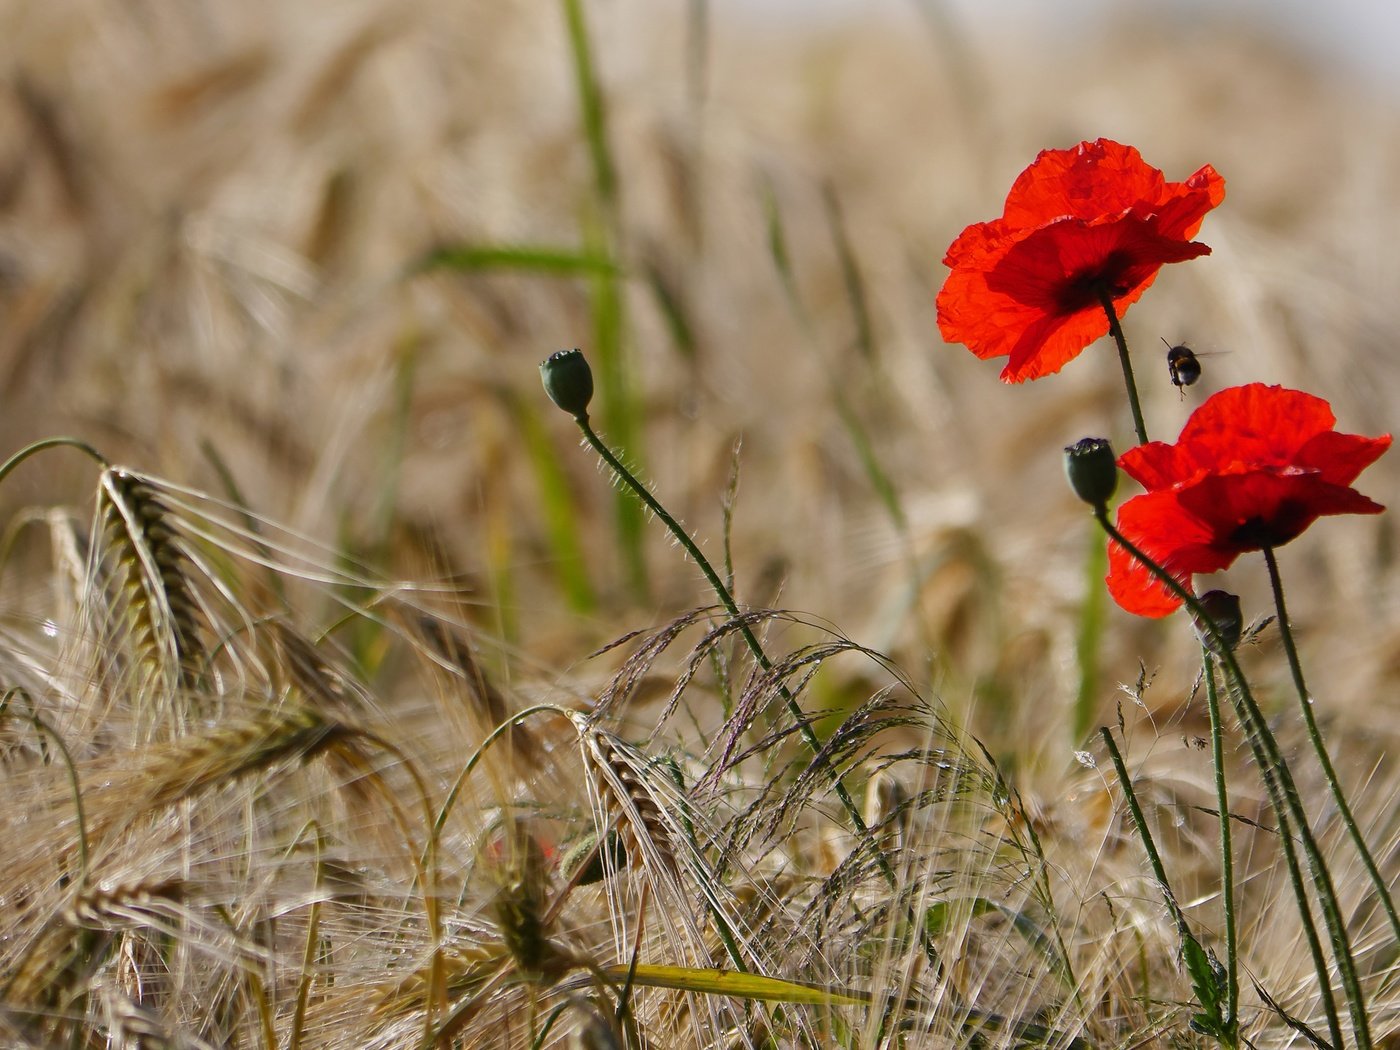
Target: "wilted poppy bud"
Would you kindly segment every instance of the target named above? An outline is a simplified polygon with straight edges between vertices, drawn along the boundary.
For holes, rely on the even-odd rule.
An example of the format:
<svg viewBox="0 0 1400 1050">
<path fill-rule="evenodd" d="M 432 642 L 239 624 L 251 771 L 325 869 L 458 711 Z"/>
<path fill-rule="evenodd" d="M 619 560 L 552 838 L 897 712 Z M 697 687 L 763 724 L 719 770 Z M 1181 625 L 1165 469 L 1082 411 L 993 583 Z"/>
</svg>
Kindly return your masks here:
<svg viewBox="0 0 1400 1050">
<path fill-rule="evenodd" d="M 544 388 L 552 401 L 561 409 L 577 418 L 585 417 L 594 391 L 593 379 L 590 367 L 579 348 L 557 351 L 540 364 L 540 369 Z"/>
<path fill-rule="evenodd" d="M 1219 634 L 1226 644 L 1228 651 L 1233 651 L 1239 643 L 1242 632 L 1242 616 L 1239 596 L 1217 589 L 1199 596 L 1197 600 L 1204 614 L 1210 618 Z M 1217 655 L 1221 655 L 1220 646 L 1213 635 L 1197 615 L 1193 615 L 1193 622 L 1197 635 L 1205 646 Z"/>
<path fill-rule="evenodd" d="M 1105 506 L 1116 490 L 1118 471 L 1116 460 L 1109 441 L 1102 438 L 1085 438 L 1065 448 L 1065 469 L 1072 488 L 1081 499 L 1097 509 Z"/>
</svg>

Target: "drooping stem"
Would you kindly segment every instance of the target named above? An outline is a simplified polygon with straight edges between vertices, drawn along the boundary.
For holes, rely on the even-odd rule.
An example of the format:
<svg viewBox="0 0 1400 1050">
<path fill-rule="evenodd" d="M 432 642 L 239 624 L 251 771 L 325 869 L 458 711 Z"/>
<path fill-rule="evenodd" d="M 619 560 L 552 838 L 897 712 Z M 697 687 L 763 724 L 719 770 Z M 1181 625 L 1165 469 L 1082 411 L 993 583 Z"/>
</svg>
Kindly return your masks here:
<svg viewBox="0 0 1400 1050">
<path fill-rule="evenodd" d="M 1237 928 L 1234 899 L 1233 851 L 1222 732 L 1215 663 L 1208 649 L 1203 646 L 1202 652 L 1215 784 L 1219 817 L 1221 864 L 1221 886 L 1224 926 L 1227 990 L 1226 1019 L 1233 1033 L 1238 1034 L 1238 1001 Z"/>
<path fill-rule="evenodd" d="M 1345 827 L 1371 879 L 1375 891 L 1391 924 L 1393 936 L 1400 941 L 1400 918 L 1388 886 L 1359 828 L 1331 761 L 1313 711 L 1313 702 L 1307 688 L 1286 608 L 1281 578 L 1274 550 L 1266 545 L 1263 549 L 1273 592 L 1277 621 L 1308 735 Z"/>
<path fill-rule="evenodd" d="M 1139 444 L 1146 444 L 1149 440 L 1147 434 L 1126 341 L 1113 301 L 1113 297 L 1109 289 L 1100 287 L 1098 291 L 1099 299 L 1109 322 L 1109 330 L 1117 349 L 1135 429 Z"/>
<path fill-rule="evenodd" d="M 80 884 L 86 886 L 89 879 L 89 851 L 87 825 L 78 771 L 71 752 L 62 736 L 35 711 L 31 700 L 30 705 L 30 720 L 36 729 L 54 741 L 63 760 L 68 775 L 75 810 Z M 9 693 L 0 704 L 1 710 L 9 698 Z"/>
<path fill-rule="evenodd" d="M 1347 930 L 1328 867 L 1309 825 L 1297 788 L 1266 718 L 1256 702 L 1227 639 L 1192 593 L 1109 522 L 1106 506 L 1098 506 L 1093 513 L 1104 531 L 1190 609 L 1213 643 L 1226 674 L 1237 716 L 1247 735 L 1279 825 L 1280 836 L 1306 934 L 1313 927 L 1309 907 L 1296 866 L 1293 837 L 1286 829 L 1291 824 L 1305 855 L 1347 1001 L 1356 1044 L 1364 1050 L 1371 1047 L 1369 1021 Z M 1340 1025 L 1331 998 L 1330 983 L 1318 949 L 1314 949 L 1314 962 L 1334 1045 L 1341 1045 Z"/>
<path fill-rule="evenodd" d="M 70 447 L 81 451 L 105 470 L 111 464 L 88 443 L 77 438 L 66 436 L 60 436 L 40 440 L 32 443 L 10 456 L 0 467 L 0 483 L 18 466 L 36 453 L 54 447 Z"/>
</svg>

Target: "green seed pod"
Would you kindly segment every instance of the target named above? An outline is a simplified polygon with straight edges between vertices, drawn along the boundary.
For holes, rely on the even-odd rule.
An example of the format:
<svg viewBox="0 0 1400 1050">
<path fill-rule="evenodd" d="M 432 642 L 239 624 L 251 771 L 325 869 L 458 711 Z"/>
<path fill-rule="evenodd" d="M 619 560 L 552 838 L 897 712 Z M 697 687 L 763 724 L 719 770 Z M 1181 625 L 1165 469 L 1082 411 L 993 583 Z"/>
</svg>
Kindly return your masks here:
<svg viewBox="0 0 1400 1050">
<path fill-rule="evenodd" d="M 1116 489 L 1118 474 L 1116 459 L 1107 438 L 1085 438 L 1065 448 L 1065 470 L 1071 486 L 1080 499 L 1097 509 L 1104 508 Z"/>
<path fill-rule="evenodd" d="M 597 849 L 597 836 L 589 833 L 565 850 L 560 862 L 560 869 L 565 878 L 579 885 L 589 885 L 603 880 L 610 870 L 618 870 L 625 866 L 625 850 L 621 836 L 615 829 L 609 831 L 603 845 Z M 604 864 L 604 853 L 608 854 L 612 865 L 611 869 Z"/>
<path fill-rule="evenodd" d="M 1241 638 L 1243 621 L 1239 596 L 1217 589 L 1205 593 L 1197 599 L 1200 606 L 1226 644 L 1228 651 L 1234 651 Z M 1217 655 L 1221 655 L 1220 645 L 1201 619 L 1193 614 L 1193 624 L 1198 636 L 1206 647 Z"/>
<path fill-rule="evenodd" d="M 594 385 L 590 367 L 579 348 L 557 351 L 540 364 L 540 369 L 544 388 L 552 401 L 560 408 L 576 418 L 586 418 L 588 405 L 593 395 Z"/>
</svg>

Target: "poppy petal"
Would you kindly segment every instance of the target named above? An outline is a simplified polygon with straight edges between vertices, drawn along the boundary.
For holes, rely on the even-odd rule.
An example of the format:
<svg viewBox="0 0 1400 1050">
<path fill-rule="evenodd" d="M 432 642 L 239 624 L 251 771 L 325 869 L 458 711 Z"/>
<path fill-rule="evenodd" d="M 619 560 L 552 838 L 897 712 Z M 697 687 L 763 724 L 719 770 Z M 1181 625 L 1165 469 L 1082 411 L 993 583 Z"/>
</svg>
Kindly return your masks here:
<svg viewBox="0 0 1400 1050">
<path fill-rule="evenodd" d="M 1334 432 L 1335 417 L 1326 401 L 1305 393 L 1260 383 L 1220 391 L 1192 413 L 1177 444 L 1149 443 L 1125 453 L 1119 465 L 1149 490 L 1124 504 L 1118 515 L 1123 535 L 1185 584 L 1192 576 L 1228 567 L 1241 553 L 1279 546 L 1297 537 L 1320 517 L 1344 514 L 1375 514 L 1385 508 L 1349 486 L 1356 477 L 1390 447 L 1391 435 L 1372 438 Z M 1111 594 L 1128 610 L 1147 616 L 1163 616 L 1178 604 L 1168 590 L 1124 551 L 1111 543 L 1108 583 Z"/>
<path fill-rule="evenodd" d="M 1128 501 L 1119 509 L 1117 527 L 1126 538 L 1175 577 L 1189 592 L 1192 588 L 1191 579 L 1194 574 L 1215 572 L 1227 567 L 1237 554 L 1216 549 L 1210 529 L 1179 503 L 1173 491 L 1143 494 Z M 1109 570 L 1106 580 L 1110 593 L 1123 608 L 1138 615 L 1157 617 L 1166 616 L 1182 603 L 1152 572 L 1117 543 L 1109 543 Z"/>
<path fill-rule="evenodd" d="M 1157 214 L 1158 228 L 1163 235 L 1189 240 L 1198 232 L 1206 214 L 1222 202 L 1225 194 L 1225 180 L 1209 165 L 1205 165 L 1185 181 L 1171 198 L 1163 203 Z"/>
<path fill-rule="evenodd" d="M 1209 526 L 1216 547 L 1238 553 L 1283 545 L 1295 538 L 1321 516 L 1380 513 L 1384 507 L 1351 488 L 1326 482 L 1318 473 L 1280 472 L 1274 469 L 1240 474 L 1210 476 L 1175 493 L 1181 507 Z"/>
<path fill-rule="evenodd" d="M 1036 227 L 1063 217 L 1090 220 L 1127 211 L 1142 200 L 1158 201 L 1163 193 L 1165 180 L 1161 172 L 1145 163 L 1136 148 L 1101 138 L 1066 150 L 1044 150 L 1014 182 L 1006 200 L 1003 216 L 1005 224 L 1017 227 Z"/>
<path fill-rule="evenodd" d="M 1189 454 L 1178 446 L 1158 441 L 1153 441 L 1130 449 L 1119 458 L 1119 466 L 1148 491 L 1168 488 L 1176 484 L 1188 481 L 1200 473 L 1201 468 Z"/>
<path fill-rule="evenodd" d="M 1350 485 L 1364 469 L 1377 460 L 1391 445 L 1391 435 L 1387 434 L 1376 438 L 1327 431 L 1310 438 L 1298 451 L 1294 459 L 1298 466 L 1316 468 L 1325 480 L 1338 485 Z"/>
<path fill-rule="evenodd" d="M 1207 165 L 1184 183 L 1168 183 L 1160 171 L 1145 164 L 1137 150 L 1104 138 L 1066 150 L 1044 150 L 1013 184 L 1000 219 L 968 226 L 948 249 L 944 261 L 951 271 L 937 297 L 938 326 L 945 341 L 964 343 L 978 358 L 1010 357 L 1001 377 L 1011 383 L 1055 373 L 1109 329 L 1100 298 L 1106 290 L 1120 316 L 1151 284 L 1161 266 L 1209 254 L 1208 246 L 1190 240 L 1207 212 L 1223 199 L 1223 180 Z"/>
<path fill-rule="evenodd" d="M 1299 449 L 1316 435 L 1332 430 L 1336 421 L 1327 401 L 1307 393 L 1259 383 L 1252 383 L 1219 391 L 1202 404 L 1191 416 L 1181 433 L 1177 446 L 1198 464 L 1209 464 L 1218 469 L 1231 462 L 1258 465 L 1291 463 Z"/>
</svg>

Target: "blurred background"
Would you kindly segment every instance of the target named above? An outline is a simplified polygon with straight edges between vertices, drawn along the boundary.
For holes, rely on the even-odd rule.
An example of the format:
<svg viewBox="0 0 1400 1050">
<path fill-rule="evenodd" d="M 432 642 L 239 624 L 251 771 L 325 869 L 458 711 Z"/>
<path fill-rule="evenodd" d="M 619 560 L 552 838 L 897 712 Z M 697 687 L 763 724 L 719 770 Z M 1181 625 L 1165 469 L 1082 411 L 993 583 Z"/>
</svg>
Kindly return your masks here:
<svg viewBox="0 0 1400 1050">
<path fill-rule="evenodd" d="M 397 576 L 445 579 L 463 587 L 480 626 L 508 644 L 510 675 L 602 680 L 611 664 L 586 657 L 597 646 L 713 599 L 661 529 L 632 512 L 539 389 L 537 362 L 559 347 L 583 347 L 600 377 L 594 420 L 733 576 L 741 602 L 797 609 L 894 656 L 911 678 L 999 749 L 1062 766 L 1077 745 L 1085 696 L 1095 718 L 1111 718 L 1120 682 L 1162 668 L 1143 701 L 1160 719 L 1180 719 L 1195 646 L 1183 622 L 1150 623 L 1104 608 L 1098 678 L 1076 654 L 1087 599 L 1102 601 L 1090 524 L 1062 483 L 1061 447 L 1087 434 L 1130 435 L 1115 356 L 1105 342 L 1047 381 L 1006 388 L 993 364 L 940 341 L 933 311 L 944 249 L 966 224 L 998 216 L 1008 186 L 1039 150 L 1102 136 L 1133 144 L 1173 181 L 1210 162 L 1227 178 L 1227 199 L 1201 229 L 1211 257 L 1167 270 L 1125 319 L 1153 436 L 1171 440 L 1193 407 L 1219 387 L 1257 379 L 1299 387 L 1331 400 L 1345 432 L 1392 431 L 1400 385 L 1400 224 L 1395 17 L 1376 4 L 1137 4 L 1047 5 L 904 2 L 671 1 L 332 0 L 158 3 L 127 0 L 9 0 L 0 7 L 0 438 L 6 451 L 60 432 L 88 439 L 110 458 L 239 503 Z M 1394 515 L 1325 521 L 1280 554 L 1312 682 L 1329 715 L 1374 732 L 1390 727 L 1400 654 Z M 59 452 L 8 479 L 0 495 L 7 512 L 50 502 L 88 505 L 92 468 Z M 1183 395 L 1168 380 L 1163 339 L 1201 351 L 1205 377 Z M 1262 616 L 1268 591 L 1258 559 L 1243 559 L 1224 581 Z M 1400 463 L 1393 454 L 1364 474 L 1358 488 L 1394 504 Z M 1284 674 L 1270 635 L 1260 645 L 1261 674 Z M 859 695 L 864 683 L 833 681 L 827 699 Z"/>
</svg>

